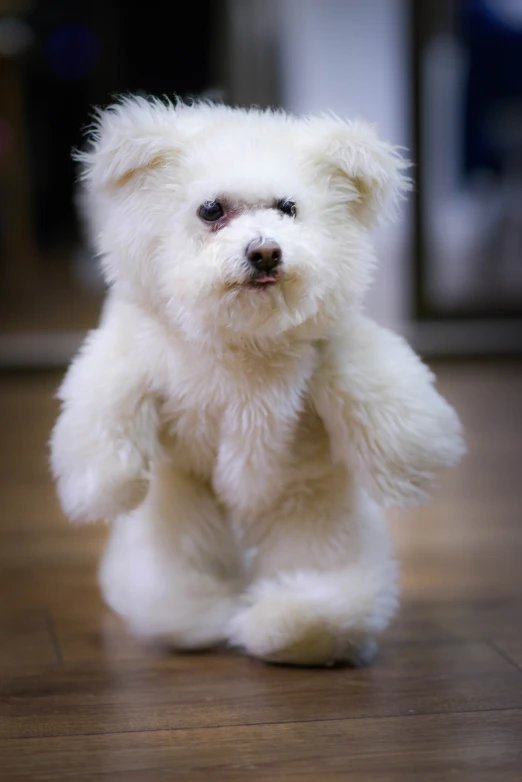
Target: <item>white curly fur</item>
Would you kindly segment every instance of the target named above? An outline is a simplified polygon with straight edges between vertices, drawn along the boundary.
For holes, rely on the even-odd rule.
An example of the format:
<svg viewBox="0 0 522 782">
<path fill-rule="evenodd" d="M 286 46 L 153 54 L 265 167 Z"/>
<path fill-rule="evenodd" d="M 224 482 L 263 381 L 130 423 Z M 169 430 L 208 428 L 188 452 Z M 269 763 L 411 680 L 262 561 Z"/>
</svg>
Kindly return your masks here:
<svg viewBox="0 0 522 782">
<path fill-rule="evenodd" d="M 457 462 L 463 450 L 458 417 L 434 389 L 433 377 L 402 339 L 368 320 L 360 310 L 375 264 L 369 231 L 407 187 L 404 161 L 365 124 L 328 117 L 296 119 L 279 112 L 237 110 L 213 104 L 175 105 L 130 97 L 97 115 L 90 148 L 81 155 L 89 224 L 110 290 L 101 324 L 88 337 L 61 386 L 62 409 L 51 439 L 52 466 L 64 512 L 77 523 L 102 518 L 113 523 L 110 542 L 100 570 L 105 598 L 136 633 L 183 647 L 201 647 L 227 642 L 265 659 L 298 664 L 327 664 L 339 659 L 368 660 L 374 648 L 374 638 L 394 615 L 397 598 L 396 572 L 381 507 L 422 501 L 436 469 Z M 277 284 L 252 290 L 244 248 L 257 237 L 273 237 L 283 249 L 283 272 Z M 231 219 L 221 230 L 212 231 L 198 216 L 199 204 L 220 198 L 235 205 Z M 282 216 L 274 206 L 281 197 L 296 201 L 297 216 Z"/>
</svg>

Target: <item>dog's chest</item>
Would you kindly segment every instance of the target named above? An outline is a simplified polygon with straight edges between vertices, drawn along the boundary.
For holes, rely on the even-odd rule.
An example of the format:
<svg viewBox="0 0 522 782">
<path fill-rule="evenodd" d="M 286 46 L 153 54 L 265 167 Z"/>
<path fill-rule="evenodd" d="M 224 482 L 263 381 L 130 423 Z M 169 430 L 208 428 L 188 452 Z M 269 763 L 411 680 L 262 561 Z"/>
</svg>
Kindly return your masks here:
<svg viewBox="0 0 522 782">
<path fill-rule="evenodd" d="M 185 367 L 178 367 L 178 375 L 162 405 L 162 416 L 167 434 L 167 446 L 175 463 L 211 482 L 219 498 L 228 506 L 246 510 L 265 502 L 281 488 L 290 465 L 291 449 L 306 398 L 308 383 L 316 365 L 315 351 L 311 345 L 300 352 L 268 359 L 261 357 L 235 362 L 208 361 L 187 363 Z"/>
</svg>

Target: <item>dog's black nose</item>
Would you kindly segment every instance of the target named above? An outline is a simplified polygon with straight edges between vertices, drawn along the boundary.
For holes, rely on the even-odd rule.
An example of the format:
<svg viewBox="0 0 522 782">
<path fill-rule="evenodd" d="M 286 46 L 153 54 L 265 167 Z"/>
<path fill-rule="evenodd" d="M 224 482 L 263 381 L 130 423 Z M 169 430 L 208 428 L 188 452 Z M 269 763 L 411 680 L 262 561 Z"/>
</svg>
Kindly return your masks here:
<svg viewBox="0 0 522 782">
<path fill-rule="evenodd" d="M 278 243 L 274 240 L 270 239 L 255 239 L 249 244 L 246 250 L 246 256 L 251 265 L 257 270 L 261 272 L 268 272 L 272 271 L 282 263 L 282 250 Z"/>
</svg>

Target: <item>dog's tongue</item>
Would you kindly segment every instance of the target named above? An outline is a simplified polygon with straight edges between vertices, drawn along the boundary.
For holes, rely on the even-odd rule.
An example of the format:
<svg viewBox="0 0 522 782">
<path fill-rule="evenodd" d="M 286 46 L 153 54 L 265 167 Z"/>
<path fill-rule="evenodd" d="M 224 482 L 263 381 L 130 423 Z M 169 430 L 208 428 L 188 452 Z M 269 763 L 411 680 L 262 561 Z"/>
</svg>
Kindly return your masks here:
<svg viewBox="0 0 522 782">
<path fill-rule="evenodd" d="M 268 283 L 272 283 L 276 282 L 276 277 L 274 276 L 270 276 L 266 275 L 268 276 L 260 277 L 256 278 L 256 282 L 259 283 L 263 284 Z"/>
</svg>

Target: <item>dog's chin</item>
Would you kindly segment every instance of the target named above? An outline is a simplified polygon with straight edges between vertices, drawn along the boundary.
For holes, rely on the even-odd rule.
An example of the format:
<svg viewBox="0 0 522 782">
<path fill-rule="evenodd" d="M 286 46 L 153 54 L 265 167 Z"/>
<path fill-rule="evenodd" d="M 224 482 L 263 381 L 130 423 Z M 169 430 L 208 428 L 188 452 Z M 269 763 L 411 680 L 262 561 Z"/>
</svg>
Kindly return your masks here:
<svg viewBox="0 0 522 782">
<path fill-rule="evenodd" d="M 246 339 L 277 338 L 290 330 L 297 328 L 316 315 L 320 301 L 317 296 L 317 285 L 299 270 L 286 268 L 277 275 L 273 273 L 264 275 L 240 272 L 225 278 L 209 280 L 206 286 L 193 290 L 183 289 L 184 297 L 173 297 L 167 305 L 173 322 L 191 338 L 235 342 Z"/>
<path fill-rule="evenodd" d="M 315 340 L 317 328 L 314 324 L 321 302 L 314 293 L 316 289 L 300 274 L 292 270 L 275 279 L 257 278 L 250 275 L 218 282 L 216 286 L 199 291 L 199 296 L 191 301 L 191 307 L 185 302 L 184 306 L 174 308 L 173 318 L 186 334 L 192 339 L 236 343 L 258 341 L 263 339 L 274 340 L 297 328 L 305 327 L 306 322 L 310 321 L 310 333 Z M 319 336 L 324 331 L 320 327 Z"/>
</svg>

